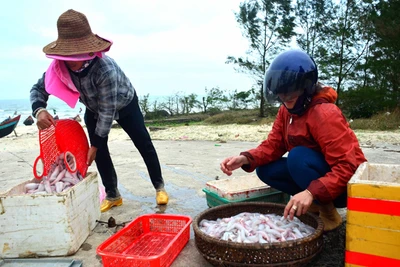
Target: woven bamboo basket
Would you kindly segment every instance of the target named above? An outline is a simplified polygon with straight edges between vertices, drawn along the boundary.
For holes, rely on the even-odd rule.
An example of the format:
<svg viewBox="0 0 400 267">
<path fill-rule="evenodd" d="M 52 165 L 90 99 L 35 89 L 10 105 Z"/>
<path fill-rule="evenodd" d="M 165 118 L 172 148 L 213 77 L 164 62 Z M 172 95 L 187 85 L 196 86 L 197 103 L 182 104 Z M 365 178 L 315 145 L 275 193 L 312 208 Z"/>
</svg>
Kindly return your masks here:
<svg viewBox="0 0 400 267">
<path fill-rule="evenodd" d="M 214 220 L 233 216 L 243 212 L 270 214 L 271 213 L 282 214 L 286 205 L 266 202 L 243 202 L 223 205 L 208 209 L 195 217 L 192 224 L 195 236 L 195 243 L 198 250 L 206 260 L 214 266 L 304 266 L 322 250 L 323 240 L 323 223 L 319 217 L 309 212 L 299 217 L 302 222 L 315 228 L 316 230 L 313 234 L 304 238 L 284 242 L 268 243 L 264 244 L 256 243 L 240 243 L 220 240 L 207 235 L 200 230 L 199 225 L 202 219 Z"/>
</svg>

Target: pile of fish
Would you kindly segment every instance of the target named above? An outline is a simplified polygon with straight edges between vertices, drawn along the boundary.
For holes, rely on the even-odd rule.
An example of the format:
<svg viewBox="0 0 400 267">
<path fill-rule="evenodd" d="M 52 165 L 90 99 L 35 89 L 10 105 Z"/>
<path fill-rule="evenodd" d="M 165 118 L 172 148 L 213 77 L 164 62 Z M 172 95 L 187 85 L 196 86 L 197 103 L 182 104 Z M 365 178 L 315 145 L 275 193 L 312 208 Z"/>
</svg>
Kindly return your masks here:
<svg viewBox="0 0 400 267">
<path fill-rule="evenodd" d="M 244 212 L 228 218 L 220 218 L 216 220 L 208 220 L 204 219 L 201 221 L 199 226 L 201 231 L 210 236 L 221 240 L 230 241 L 241 243 L 263 243 L 284 242 L 290 240 L 294 240 L 308 236 L 315 232 L 314 228 L 300 221 L 298 218 L 294 217 L 293 220 L 286 219 L 282 216 L 274 214 L 265 214 Z"/>
<path fill-rule="evenodd" d="M 79 171 L 73 172 L 68 171 L 64 161 L 64 153 L 61 153 L 52 165 L 47 176 L 43 176 L 42 180 L 38 183 L 33 182 L 25 184 L 25 193 L 30 194 L 47 194 L 60 193 L 67 190 L 83 180 L 83 178 Z M 74 159 L 67 157 L 67 163 L 71 167 L 75 167 Z"/>
</svg>

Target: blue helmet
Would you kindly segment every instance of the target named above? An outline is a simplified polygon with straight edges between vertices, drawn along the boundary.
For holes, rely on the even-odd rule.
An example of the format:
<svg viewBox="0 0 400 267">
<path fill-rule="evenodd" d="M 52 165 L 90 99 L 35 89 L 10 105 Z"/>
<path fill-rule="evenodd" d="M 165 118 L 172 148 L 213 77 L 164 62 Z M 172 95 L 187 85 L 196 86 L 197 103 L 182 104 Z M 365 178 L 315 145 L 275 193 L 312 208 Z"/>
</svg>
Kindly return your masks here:
<svg viewBox="0 0 400 267">
<path fill-rule="evenodd" d="M 264 95 L 268 102 L 272 103 L 278 101 L 278 94 L 285 94 L 285 95 L 293 93 L 304 96 L 302 99 L 311 97 L 314 94 L 316 85 L 318 78 L 318 74 L 317 67 L 313 59 L 306 53 L 301 50 L 290 50 L 281 53 L 274 59 L 265 73 L 263 91 L 264 89 Z"/>
</svg>

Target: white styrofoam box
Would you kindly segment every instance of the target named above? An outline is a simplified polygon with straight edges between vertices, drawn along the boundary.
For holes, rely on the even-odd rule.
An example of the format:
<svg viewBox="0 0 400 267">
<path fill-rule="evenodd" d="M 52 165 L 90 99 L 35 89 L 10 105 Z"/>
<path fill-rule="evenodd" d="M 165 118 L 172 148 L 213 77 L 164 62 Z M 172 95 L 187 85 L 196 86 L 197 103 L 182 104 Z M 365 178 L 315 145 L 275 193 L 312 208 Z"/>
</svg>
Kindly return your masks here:
<svg viewBox="0 0 400 267">
<path fill-rule="evenodd" d="M 0 258 L 18 258 L 41 256 L 62 256 L 74 254 L 80 247 L 97 224 L 96 220 L 100 219 L 100 210 L 98 181 L 96 172 L 92 172 L 87 174 L 86 178 L 66 191 L 61 193 L 40 195 L 24 194 L 24 188 L 26 183 L 38 181 L 34 179 L 20 184 L 0 195 Z"/>
<path fill-rule="evenodd" d="M 210 191 L 225 199 L 232 201 L 241 200 L 261 196 L 271 192 L 278 191 L 271 187 L 260 180 L 256 174 L 251 174 L 247 175 L 231 178 L 206 182 L 206 188 Z"/>
</svg>

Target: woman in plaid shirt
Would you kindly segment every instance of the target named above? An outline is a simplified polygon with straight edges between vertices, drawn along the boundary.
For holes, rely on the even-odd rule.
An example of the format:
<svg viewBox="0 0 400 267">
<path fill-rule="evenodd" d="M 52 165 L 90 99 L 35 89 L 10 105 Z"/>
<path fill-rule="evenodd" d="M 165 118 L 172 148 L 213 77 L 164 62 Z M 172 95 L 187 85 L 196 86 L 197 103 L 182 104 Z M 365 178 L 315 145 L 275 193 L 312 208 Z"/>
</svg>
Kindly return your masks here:
<svg viewBox="0 0 400 267">
<path fill-rule="evenodd" d="M 156 202 L 160 205 L 168 204 L 168 195 L 164 188 L 164 183 L 157 154 L 145 125 L 143 117 L 138 104 L 138 99 L 134 88 L 127 77 L 114 60 L 104 54 L 110 49 L 112 42 L 92 33 L 88 20 L 84 14 L 70 9 L 62 14 L 57 21 L 58 39 L 43 48 L 44 53 L 53 60 L 48 69 L 33 87 L 30 92 L 30 97 L 33 113 L 37 120 L 37 125 L 40 130 L 48 128 L 55 123 L 53 118 L 46 109 L 49 95 L 53 95 L 63 100 L 73 108 L 79 99 L 86 107 L 84 117 L 91 145 L 88 152 L 87 162 L 90 166 L 94 159 L 107 194 L 106 198 L 101 205 L 101 211 L 105 212 L 114 206 L 122 206 L 122 198 L 117 187 L 117 176 L 110 155 L 107 143 L 110 130 L 115 119 L 131 139 L 143 158 L 146 165 L 153 185 L 156 190 Z"/>
</svg>

